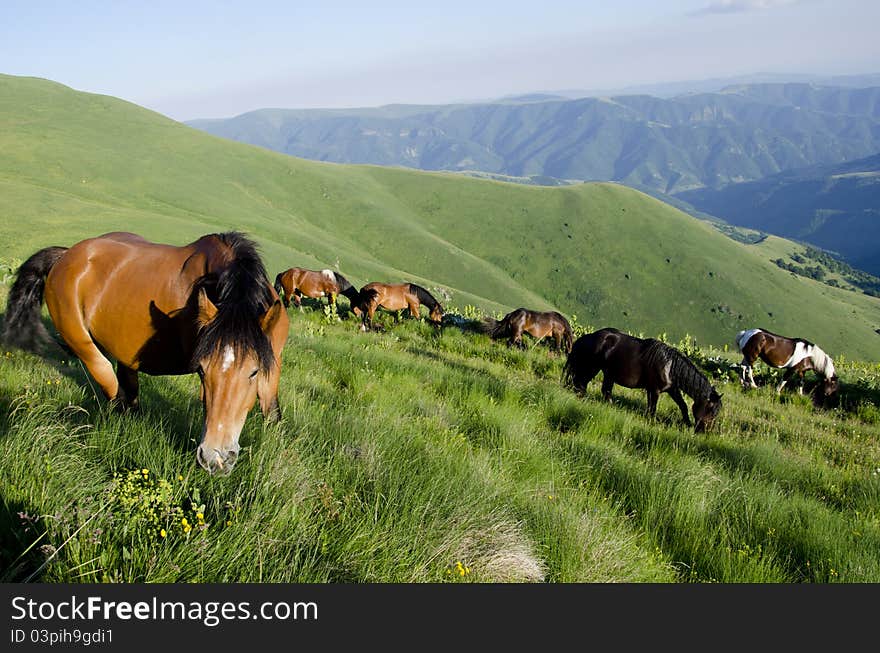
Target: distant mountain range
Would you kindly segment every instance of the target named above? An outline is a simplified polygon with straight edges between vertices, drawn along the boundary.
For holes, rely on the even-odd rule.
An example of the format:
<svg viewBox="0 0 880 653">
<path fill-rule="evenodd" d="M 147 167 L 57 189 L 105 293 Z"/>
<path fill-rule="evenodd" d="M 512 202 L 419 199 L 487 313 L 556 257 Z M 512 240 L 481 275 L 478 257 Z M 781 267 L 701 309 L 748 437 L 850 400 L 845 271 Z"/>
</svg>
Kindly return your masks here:
<svg viewBox="0 0 880 653">
<path fill-rule="evenodd" d="M 880 276 L 880 154 L 866 158 L 832 166 L 821 165 L 784 172 L 758 181 L 731 185 L 719 190 L 703 189 L 680 193 L 675 196 L 699 210 L 721 218 L 731 223 L 807 242 L 838 253 L 854 266 Z"/>
<path fill-rule="evenodd" d="M 728 87 L 734 86 L 764 84 L 781 84 L 794 83 L 853 88 L 863 88 L 880 86 L 880 73 L 852 75 L 826 75 L 783 73 L 756 73 L 739 76 L 634 85 L 601 89 L 572 89 L 548 91 L 532 94 L 537 97 L 576 98 L 602 96 L 633 95 L 649 95 L 666 98 L 685 94 L 718 92 Z"/>
<path fill-rule="evenodd" d="M 324 161 L 403 166 L 427 170 L 478 171 L 516 177 L 550 177 L 563 180 L 610 180 L 671 194 L 705 187 L 718 188 L 730 183 L 755 180 L 790 169 L 819 164 L 832 164 L 865 157 L 880 151 L 880 87 L 850 88 L 790 83 L 733 85 L 720 92 L 692 94 L 668 98 L 639 95 L 555 100 L 533 95 L 486 103 L 434 106 L 393 105 L 378 108 L 311 110 L 263 109 L 228 119 L 191 121 L 187 124 L 220 136 L 301 157 Z"/>
</svg>

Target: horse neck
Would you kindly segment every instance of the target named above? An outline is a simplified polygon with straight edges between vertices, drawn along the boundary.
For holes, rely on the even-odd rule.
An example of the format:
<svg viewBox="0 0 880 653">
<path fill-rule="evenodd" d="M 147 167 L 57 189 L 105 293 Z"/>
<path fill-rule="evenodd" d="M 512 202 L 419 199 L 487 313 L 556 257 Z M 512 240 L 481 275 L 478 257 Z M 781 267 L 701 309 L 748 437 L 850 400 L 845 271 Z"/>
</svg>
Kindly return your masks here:
<svg viewBox="0 0 880 653">
<path fill-rule="evenodd" d="M 835 374 L 835 370 L 832 359 L 822 349 L 815 345 L 813 345 L 813 349 L 811 355 L 814 370 L 825 378 L 832 378 Z"/>
<path fill-rule="evenodd" d="M 670 348 L 672 355 L 672 363 L 670 372 L 673 382 L 683 391 L 694 400 L 709 397 L 712 387 L 708 380 L 689 359 L 679 352 Z"/>
<path fill-rule="evenodd" d="M 417 297 L 420 303 L 425 305 L 430 310 L 434 310 L 438 302 L 427 290 L 416 284 L 410 283 L 410 289 Z"/>
</svg>

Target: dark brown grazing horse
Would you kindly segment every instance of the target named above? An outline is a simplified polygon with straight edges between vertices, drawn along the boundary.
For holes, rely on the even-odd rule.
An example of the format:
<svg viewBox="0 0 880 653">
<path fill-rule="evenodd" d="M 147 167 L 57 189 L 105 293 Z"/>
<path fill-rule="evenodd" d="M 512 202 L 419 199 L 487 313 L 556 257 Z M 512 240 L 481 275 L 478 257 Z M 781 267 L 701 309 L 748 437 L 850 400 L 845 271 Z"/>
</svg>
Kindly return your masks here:
<svg viewBox="0 0 880 653">
<path fill-rule="evenodd" d="M 418 319 L 420 315 L 420 307 L 423 303 L 429 310 L 429 320 L 438 326 L 441 322 L 443 317 L 443 306 L 426 289 L 413 283 L 388 284 L 377 282 L 371 282 L 361 288 L 357 305 L 353 312 L 362 316 L 361 330 L 365 331 L 372 328 L 372 321 L 376 310 L 380 307 L 389 311 L 396 311 L 408 309 L 411 316 Z"/>
<path fill-rule="evenodd" d="M 765 330 L 756 328 L 738 332 L 735 339 L 736 346 L 743 355 L 741 366 L 741 381 L 745 388 L 757 388 L 753 373 L 753 365 L 759 358 L 774 368 L 787 368 L 777 388 L 778 394 L 792 377 L 797 374 L 799 380 L 798 391 L 803 392 L 804 373 L 812 369 L 823 381 L 814 394 L 814 402 L 818 405 L 835 399 L 839 389 L 839 382 L 832 359 L 818 346 L 804 339 L 781 336 Z"/>
<path fill-rule="evenodd" d="M 571 351 L 573 337 L 570 325 L 566 318 L 556 311 L 535 311 L 523 308 L 518 308 L 504 316 L 501 320 L 486 318 L 482 321 L 481 332 L 488 333 L 493 340 L 507 337 L 508 346 L 518 346 L 523 347 L 522 334 L 528 333 L 539 341 L 545 337 L 552 336 L 557 350 L 563 351 L 567 353 Z"/>
<path fill-rule="evenodd" d="M 289 320 L 281 302 L 270 284 L 254 243 L 237 232 L 206 235 L 185 246 L 156 244 L 130 233 L 111 233 L 82 241 L 69 248 L 51 247 L 38 251 L 22 264 L 9 296 L 3 338 L 12 344 L 32 345 L 49 339 L 39 315 L 44 297 L 54 325 L 69 348 L 81 360 L 108 399 L 123 407 L 138 407 L 138 372 L 154 375 L 199 374 L 205 415 L 202 436 L 196 455 L 198 463 L 210 473 L 230 473 L 239 454 L 239 436 L 248 413 L 258 397 L 264 417 L 276 419 L 280 414 L 278 395 L 282 349 L 287 339 Z M 115 374 L 110 357 L 117 361 Z"/>
<path fill-rule="evenodd" d="M 647 411 L 650 416 L 655 416 L 660 393 L 667 392 L 679 407 L 685 424 L 691 426 L 686 403 L 682 396 L 682 391 L 694 400 L 692 407 L 696 432 L 702 432 L 709 428 L 722 407 L 722 397 L 708 380 L 684 354 L 658 340 L 636 338 L 613 328 L 606 328 L 581 336 L 575 342 L 565 364 L 563 375 L 564 381 L 582 395 L 588 384 L 599 372 L 603 372 L 602 392 L 605 399 L 610 402 L 614 383 L 629 388 L 644 388 L 647 393 Z"/>
<path fill-rule="evenodd" d="M 330 269 L 325 269 L 318 271 L 294 267 L 276 275 L 274 287 L 284 303 L 285 307 L 289 307 L 291 300 L 300 308 L 302 296 L 313 298 L 327 297 L 329 306 L 335 307 L 337 297 L 340 293 L 348 298 L 352 307 L 358 298 L 358 292 L 344 276 Z"/>
</svg>

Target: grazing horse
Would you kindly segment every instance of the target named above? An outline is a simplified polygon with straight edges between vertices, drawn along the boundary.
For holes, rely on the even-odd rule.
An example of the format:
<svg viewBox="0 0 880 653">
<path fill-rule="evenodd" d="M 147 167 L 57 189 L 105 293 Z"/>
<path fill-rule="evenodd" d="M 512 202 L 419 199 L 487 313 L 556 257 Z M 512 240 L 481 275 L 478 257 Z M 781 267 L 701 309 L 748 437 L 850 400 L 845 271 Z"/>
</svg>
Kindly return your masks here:
<svg viewBox="0 0 880 653">
<path fill-rule="evenodd" d="M 682 396 L 682 391 L 694 400 L 692 407 L 696 432 L 703 432 L 710 426 L 722 407 L 722 397 L 711 383 L 684 354 L 658 340 L 636 338 L 613 328 L 606 328 L 582 336 L 576 340 L 564 366 L 564 381 L 582 395 L 588 384 L 599 372 L 603 372 L 602 392 L 605 399 L 610 402 L 614 383 L 630 388 L 644 388 L 647 393 L 647 411 L 650 416 L 655 416 L 660 393 L 667 392 L 679 407 L 685 425 L 691 425 L 686 404 Z"/>
<path fill-rule="evenodd" d="M 436 325 L 441 323 L 443 316 L 443 306 L 427 290 L 422 287 L 412 283 L 388 284 L 376 282 L 370 282 L 361 289 L 357 306 L 354 310 L 355 314 L 361 314 L 362 318 L 361 330 L 365 331 L 372 328 L 372 321 L 376 310 L 380 307 L 390 311 L 398 311 L 408 308 L 411 316 L 415 318 L 420 318 L 419 308 L 423 304 L 430 310 L 428 319 Z"/>
<path fill-rule="evenodd" d="M 839 383 L 833 361 L 820 347 L 804 339 L 781 336 L 762 329 L 755 328 L 738 332 L 735 339 L 736 346 L 743 355 L 741 366 L 741 382 L 745 388 L 757 388 L 753 373 L 753 365 L 759 358 L 772 367 L 787 369 L 777 387 L 777 394 L 796 373 L 799 379 L 798 392 L 803 393 L 804 372 L 812 369 L 822 380 L 822 385 L 814 396 L 814 401 L 818 404 L 836 397 L 839 387 Z"/>
<path fill-rule="evenodd" d="M 8 299 L 4 339 L 12 344 L 29 345 L 50 340 L 39 316 L 43 298 L 60 336 L 97 382 L 107 399 L 122 408 L 138 406 L 138 372 L 154 375 L 198 374 L 201 381 L 201 399 L 205 411 L 201 441 L 196 451 L 197 462 L 211 474 L 231 472 L 239 453 L 239 436 L 248 413 L 258 397 L 264 417 L 274 419 L 280 416 L 278 397 L 282 350 L 288 334 L 289 319 L 268 278 L 254 243 L 237 232 L 205 235 L 184 247 L 153 243 L 134 234 L 117 232 L 81 241 L 69 248 L 51 247 L 35 252 L 20 268 Z M 111 357 L 118 363 L 114 374 Z"/>
<path fill-rule="evenodd" d="M 501 320 L 486 318 L 482 322 L 481 331 L 489 334 L 493 341 L 507 336 L 507 346 L 518 346 L 523 347 L 522 336 L 524 332 L 529 334 L 539 341 L 545 337 L 552 336 L 557 350 L 569 353 L 572 347 L 572 330 L 566 318 L 556 311 L 541 312 L 522 308 L 518 308 L 504 316 Z"/>
<path fill-rule="evenodd" d="M 336 307 L 336 299 L 339 294 L 345 295 L 353 307 L 358 298 L 358 292 L 344 276 L 329 269 L 315 271 L 296 267 L 292 267 L 276 276 L 274 287 L 278 294 L 282 299 L 286 308 L 290 305 L 292 299 L 296 306 L 301 308 L 301 300 L 303 296 L 311 298 L 327 297 L 330 307 Z"/>
</svg>

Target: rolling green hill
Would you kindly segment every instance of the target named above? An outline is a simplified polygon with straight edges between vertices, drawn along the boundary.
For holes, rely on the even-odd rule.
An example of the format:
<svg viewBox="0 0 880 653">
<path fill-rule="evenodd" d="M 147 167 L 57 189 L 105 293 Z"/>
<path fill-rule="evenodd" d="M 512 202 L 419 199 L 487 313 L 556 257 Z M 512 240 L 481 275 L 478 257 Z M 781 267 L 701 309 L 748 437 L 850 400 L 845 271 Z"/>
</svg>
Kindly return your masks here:
<svg viewBox="0 0 880 653">
<path fill-rule="evenodd" d="M 829 164 L 867 156 L 880 150 L 880 88 L 823 87 L 804 83 L 782 84 L 743 84 L 712 93 L 695 93 L 664 99 L 642 94 L 523 102 L 516 98 L 494 102 L 468 104 L 316 110 L 263 109 L 222 120 L 197 120 L 187 123 L 214 134 L 296 156 L 325 161 L 405 166 L 425 170 L 479 171 L 521 177 L 614 181 L 670 193 L 757 179 L 787 169 L 822 163 Z"/>
<path fill-rule="evenodd" d="M 832 166 L 816 166 L 788 171 L 756 181 L 730 185 L 719 190 L 702 189 L 682 193 L 676 196 L 699 209 L 718 216 L 733 224 L 766 231 L 786 237 L 801 240 L 838 253 L 854 266 L 876 275 L 880 274 L 880 154 Z"/>
<path fill-rule="evenodd" d="M 0 240 L 6 260 L 22 259 L 41 246 L 63 244 L 112 230 L 132 230 L 152 239 L 182 244 L 211 231 L 243 229 L 261 241 L 270 274 L 294 265 L 337 267 L 357 285 L 373 280 L 415 280 L 459 307 L 472 303 L 494 312 L 515 307 L 555 308 L 577 316 L 580 323 L 678 337 L 687 333 L 708 344 L 728 345 L 737 329 L 758 325 L 819 341 L 828 352 L 874 360 L 880 347 L 880 301 L 781 272 L 762 248 L 733 242 L 708 225 L 639 192 L 610 183 L 543 188 L 392 168 L 341 165 L 306 161 L 213 137 L 131 104 L 110 97 L 81 93 L 45 80 L 0 76 Z"/>
</svg>

